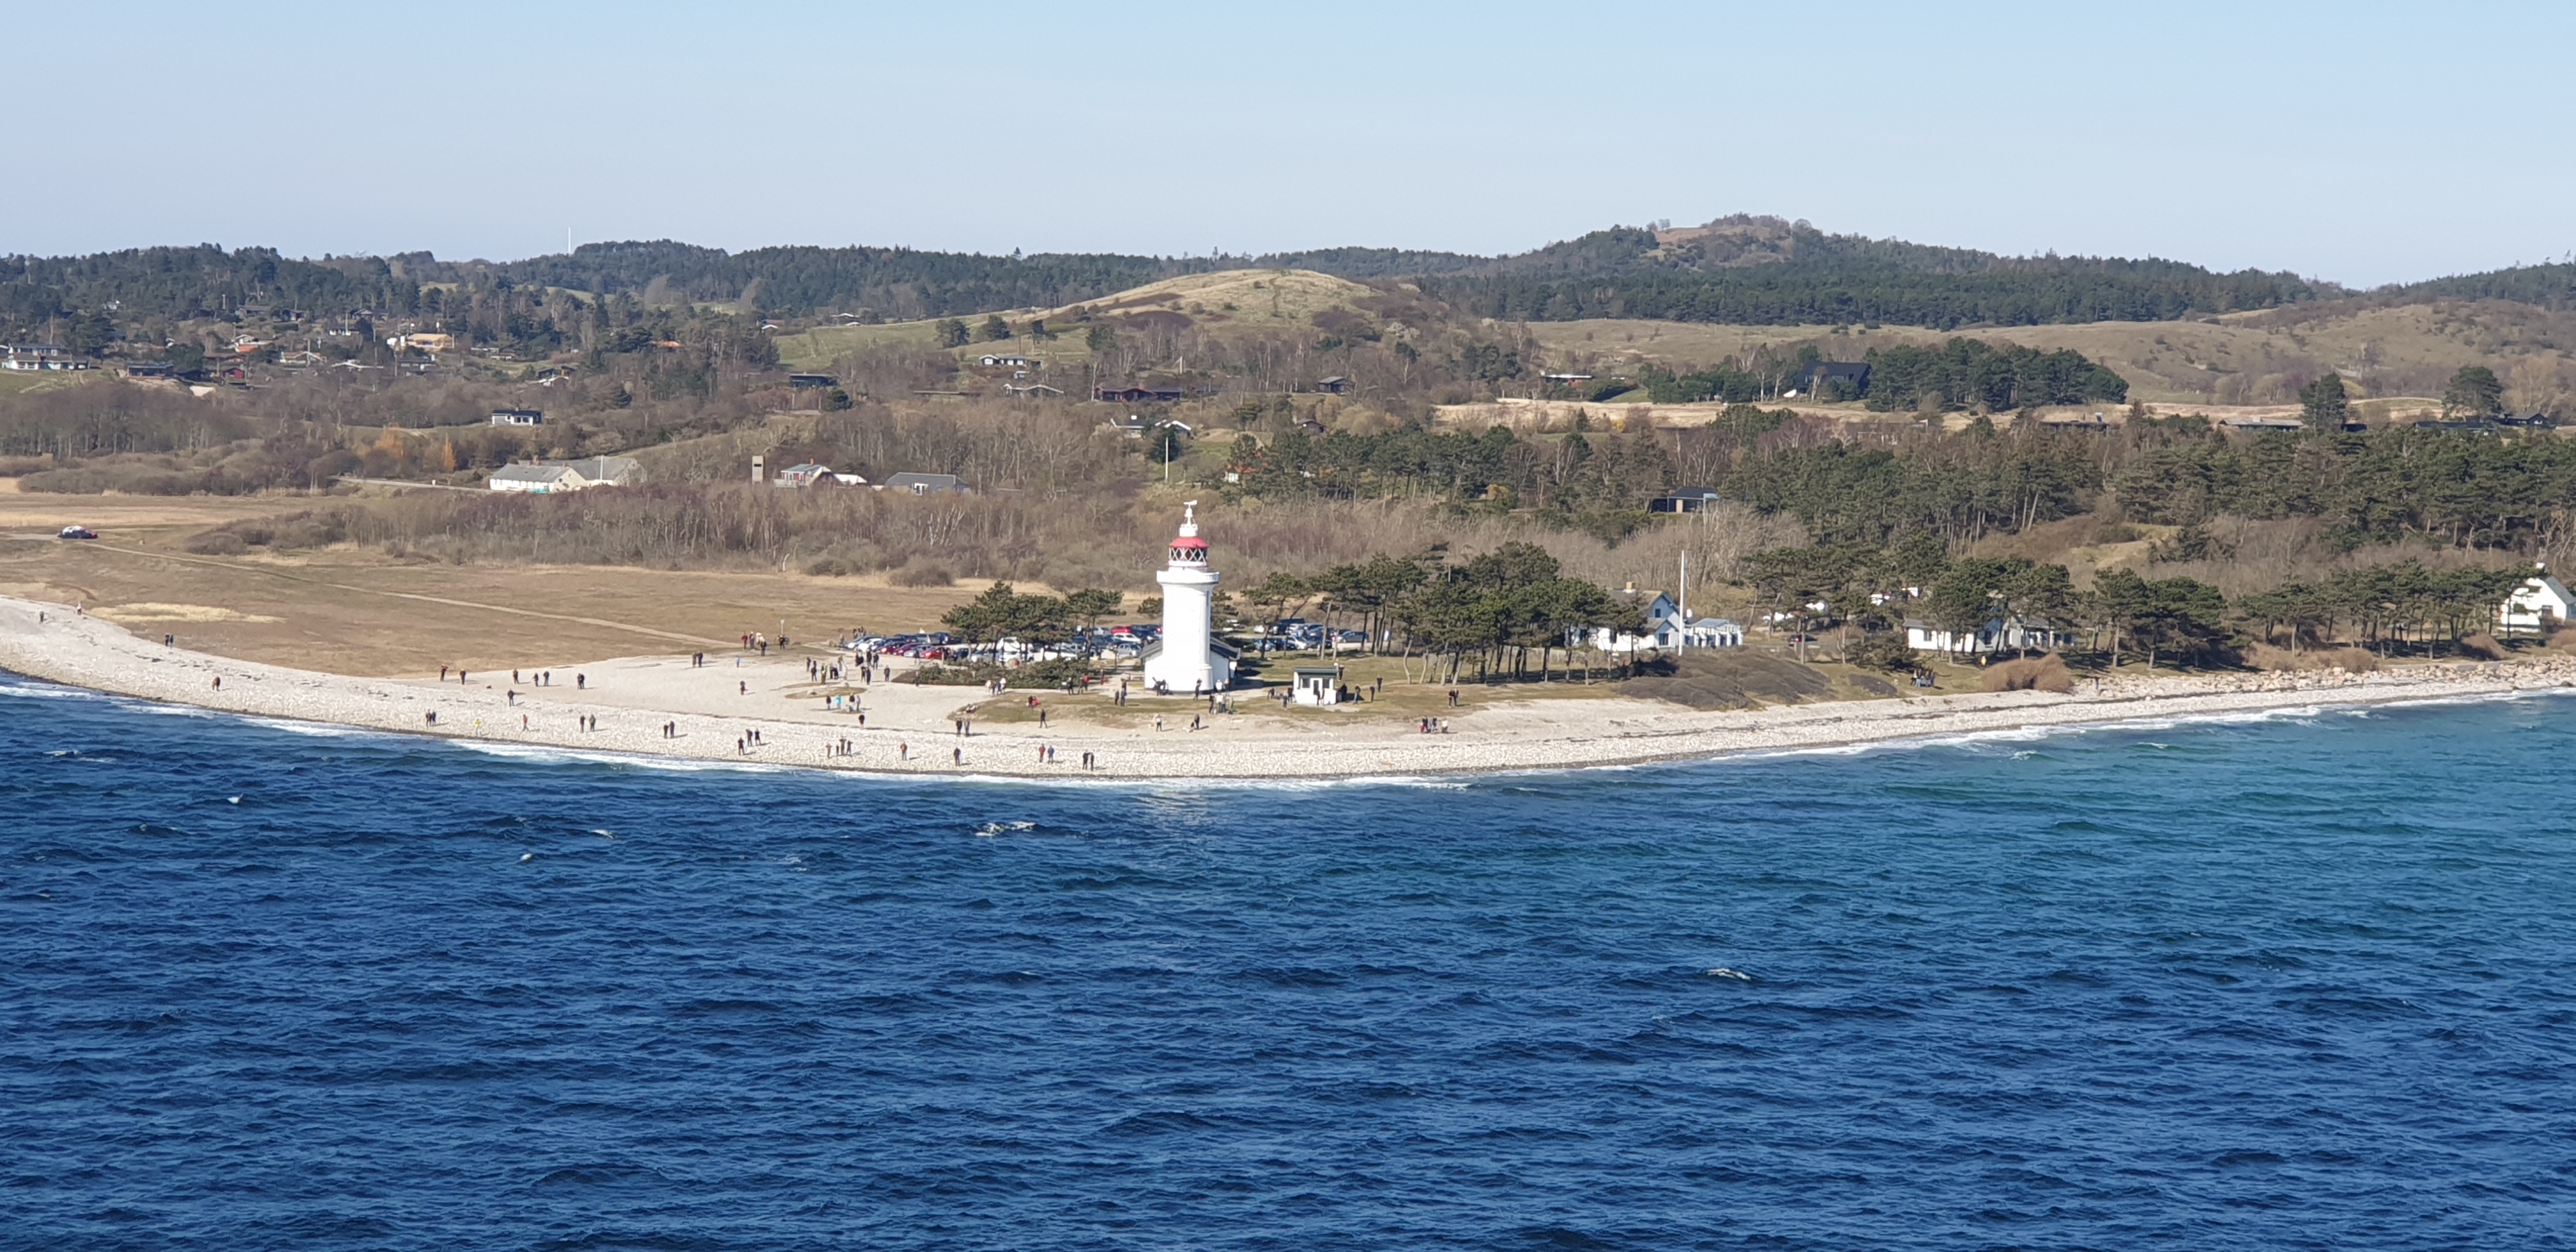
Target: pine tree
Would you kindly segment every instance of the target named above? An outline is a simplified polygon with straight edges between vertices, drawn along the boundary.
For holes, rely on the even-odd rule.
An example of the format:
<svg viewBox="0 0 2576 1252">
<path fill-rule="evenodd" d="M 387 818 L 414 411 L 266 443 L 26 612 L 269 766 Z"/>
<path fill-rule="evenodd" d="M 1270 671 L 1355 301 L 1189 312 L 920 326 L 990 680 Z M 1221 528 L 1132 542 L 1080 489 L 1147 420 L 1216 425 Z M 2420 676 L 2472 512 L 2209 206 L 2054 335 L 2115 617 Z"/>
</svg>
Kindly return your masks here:
<svg viewBox="0 0 2576 1252">
<path fill-rule="evenodd" d="M 2338 374 L 2330 372 L 2299 390 L 2298 397 L 2302 406 L 2302 421 L 2312 431 L 2323 433 L 2340 431 L 2349 419 L 2349 401 L 2345 384 Z"/>
</svg>

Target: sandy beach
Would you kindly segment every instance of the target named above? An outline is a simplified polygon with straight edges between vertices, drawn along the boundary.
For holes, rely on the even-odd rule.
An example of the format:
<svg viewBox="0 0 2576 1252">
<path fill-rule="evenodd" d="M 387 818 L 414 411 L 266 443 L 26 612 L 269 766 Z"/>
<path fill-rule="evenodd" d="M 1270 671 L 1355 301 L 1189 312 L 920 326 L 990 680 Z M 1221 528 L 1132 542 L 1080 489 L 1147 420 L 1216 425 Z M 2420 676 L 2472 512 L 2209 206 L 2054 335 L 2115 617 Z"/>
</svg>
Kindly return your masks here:
<svg viewBox="0 0 2576 1252">
<path fill-rule="evenodd" d="M 1060 718 L 1043 729 L 1027 718 L 990 725 L 990 713 L 1026 702 L 1029 693 L 891 683 L 816 683 L 805 667 L 816 651 L 766 657 L 710 653 L 703 667 L 680 655 L 549 661 L 551 685 L 539 685 L 540 670 L 471 672 L 463 679 L 349 677 L 191 652 L 63 605 L 0 596 L 0 670 L 119 695 L 235 713 L 522 747 L 889 773 L 1046 777 L 1310 779 L 1586 768 L 2165 719 L 2218 717 L 2306 707 L 2477 697 L 2576 687 L 2576 659 L 2422 665 L 2363 675 L 2320 673 L 2116 679 L 2075 694 L 1975 693 L 1708 712 L 1622 697 L 1515 700 L 1475 689 L 1476 707 L 1446 734 L 1420 734 L 1413 721 L 1357 709 L 1278 715 L 1255 697 L 1236 715 L 1211 715 L 1190 699 L 1139 700 L 1113 721 Z M 961 737 L 956 719 L 970 705 L 983 721 Z M 1041 707 L 1072 707 L 1067 697 L 1038 691 Z M 826 693 L 840 693 L 860 711 L 833 710 Z"/>
</svg>

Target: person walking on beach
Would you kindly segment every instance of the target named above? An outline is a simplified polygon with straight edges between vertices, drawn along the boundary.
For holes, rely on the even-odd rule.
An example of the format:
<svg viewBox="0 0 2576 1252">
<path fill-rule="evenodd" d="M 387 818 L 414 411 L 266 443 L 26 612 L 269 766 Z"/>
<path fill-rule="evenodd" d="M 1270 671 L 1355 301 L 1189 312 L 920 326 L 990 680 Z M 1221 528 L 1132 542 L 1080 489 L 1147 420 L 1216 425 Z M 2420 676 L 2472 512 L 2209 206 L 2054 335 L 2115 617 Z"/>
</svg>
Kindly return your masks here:
<svg viewBox="0 0 2576 1252">
<path fill-rule="evenodd" d="M 962 766 L 962 747 L 952 749 L 952 764 Z"/>
<path fill-rule="evenodd" d="M 898 748 L 899 761 L 908 761 L 908 743 L 899 741 Z"/>
<path fill-rule="evenodd" d="M 747 679 L 738 683 L 739 694 L 747 695 Z"/>
<path fill-rule="evenodd" d="M 219 675 L 213 678 L 212 689 L 220 691 L 221 686 L 221 680 Z"/>
</svg>

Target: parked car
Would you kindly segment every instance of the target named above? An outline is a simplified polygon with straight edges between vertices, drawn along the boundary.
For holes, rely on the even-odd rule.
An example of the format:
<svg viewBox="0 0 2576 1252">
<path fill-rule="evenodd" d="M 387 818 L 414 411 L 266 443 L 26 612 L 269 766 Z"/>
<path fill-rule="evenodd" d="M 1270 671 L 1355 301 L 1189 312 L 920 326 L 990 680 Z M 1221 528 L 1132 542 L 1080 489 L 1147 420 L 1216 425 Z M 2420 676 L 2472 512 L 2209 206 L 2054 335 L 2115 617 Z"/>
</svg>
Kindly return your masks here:
<svg viewBox="0 0 2576 1252">
<path fill-rule="evenodd" d="M 59 538 L 67 540 L 93 540 L 99 537 L 97 533 L 85 527 L 77 525 L 70 525 L 63 528 L 58 534 Z"/>
</svg>

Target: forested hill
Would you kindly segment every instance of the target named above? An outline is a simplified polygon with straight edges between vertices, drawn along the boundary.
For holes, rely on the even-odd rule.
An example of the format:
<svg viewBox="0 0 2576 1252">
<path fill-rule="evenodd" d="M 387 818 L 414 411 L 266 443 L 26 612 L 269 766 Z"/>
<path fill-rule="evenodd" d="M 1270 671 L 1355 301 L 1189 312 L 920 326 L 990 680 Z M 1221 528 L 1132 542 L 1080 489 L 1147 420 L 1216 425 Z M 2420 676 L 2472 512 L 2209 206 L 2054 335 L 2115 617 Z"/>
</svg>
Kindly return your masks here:
<svg viewBox="0 0 2576 1252">
<path fill-rule="evenodd" d="M 2496 299 L 2560 309 L 2576 306 L 2576 263 L 2557 262 L 2442 278 L 2388 288 L 2383 294 L 2404 303 L 2443 299 Z"/>
<path fill-rule="evenodd" d="M 252 304 L 334 315 L 360 308 L 406 313 L 416 309 L 423 283 L 464 283 L 559 287 L 661 302 L 745 303 L 759 311 L 798 315 L 869 310 L 886 317 L 946 316 L 1031 306 L 1050 307 L 1104 296 L 1181 272 L 1221 267 L 1216 259 L 1181 260 L 1108 254 L 993 256 L 886 248 L 777 247 L 735 253 L 666 241 L 585 244 L 573 252 L 501 263 L 441 261 L 426 253 L 303 261 L 257 246 L 230 252 L 216 245 L 139 249 L 70 258 L 7 257 L 0 285 L 0 326 L 13 338 L 38 329 L 49 319 L 104 314 L 116 320 L 218 317 Z"/>
<path fill-rule="evenodd" d="M 191 247 L 156 247 L 65 258 L 8 257 L 0 270 L 0 324 L 15 338 L 57 317 L 107 315 L 121 322 L 156 317 L 217 316 L 252 304 L 335 312 L 361 307 L 382 308 L 408 307 L 418 297 L 416 284 L 396 278 L 384 261 L 373 258 L 312 262 L 283 257 L 273 249 L 245 248 L 230 253 L 213 244 Z"/>
<path fill-rule="evenodd" d="M 0 275 L 0 331 L 20 337 L 59 319 L 198 318 L 259 304 L 329 315 L 359 308 L 411 312 L 425 283 L 554 287 L 660 303 L 721 303 L 779 316 L 863 313 L 889 318 L 941 317 L 1078 303 L 1183 273 L 1255 266 L 1304 268 L 1362 281 L 1409 280 L 1466 316 L 1552 321 L 1608 316 L 1754 324 L 1877 323 L 1934 327 L 2165 320 L 2360 296 L 2280 272 L 2221 273 L 2177 261 L 2052 256 L 2022 257 L 1822 232 L 1804 222 L 1740 215 L 1678 230 L 1615 227 L 1506 257 L 1357 246 L 1252 256 L 1177 258 L 1111 254 L 979 255 L 898 248 L 785 246 L 733 252 L 668 241 L 585 244 L 572 252 L 506 262 L 442 261 L 426 253 L 300 261 L 265 248 L 159 247 L 68 258 L 8 257 Z M 2576 299 L 2576 264 L 2558 263 L 2447 278 L 2369 293 L 2374 300 L 2498 299 L 2560 307 Z"/>
<path fill-rule="evenodd" d="M 793 314 L 866 309 L 888 317 L 944 316 L 1029 307 L 1052 307 L 1094 299 L 1180 273 L 1218 267 L 1213 259 L 1183 260 L 1112 254 L 1043 254 L 1007 256 L 919 251 L 905 248 L 782 246 L 733 253 L 667 241 L 584 244 L 568 256 L 554 255 L 491 266 L 446 266 L 447 270 L 479 269 L 518 283 L 706 302 L 745 301 L 765 311 Z"/>
<path fill-rule="evenodd" d="M 1614 316 L 1760 324 L 1869 322 L 1938 327 L 2105 321 L 2149 321 L 2262 308 L 2344 295 L 2340 288 L 2315 286 L 2291 274 L 2254 271 L 2223 274 L 2181 262 L 2108 258 L 2004 257 L 1992 253 L 1825 233 L 1802 222 L 1741 215 L 1678 231 L 1607 230 L 1472 269 L 1423 277 L 1424 289 L 1473 315 L 1542 321 Z"/>
</svg>

